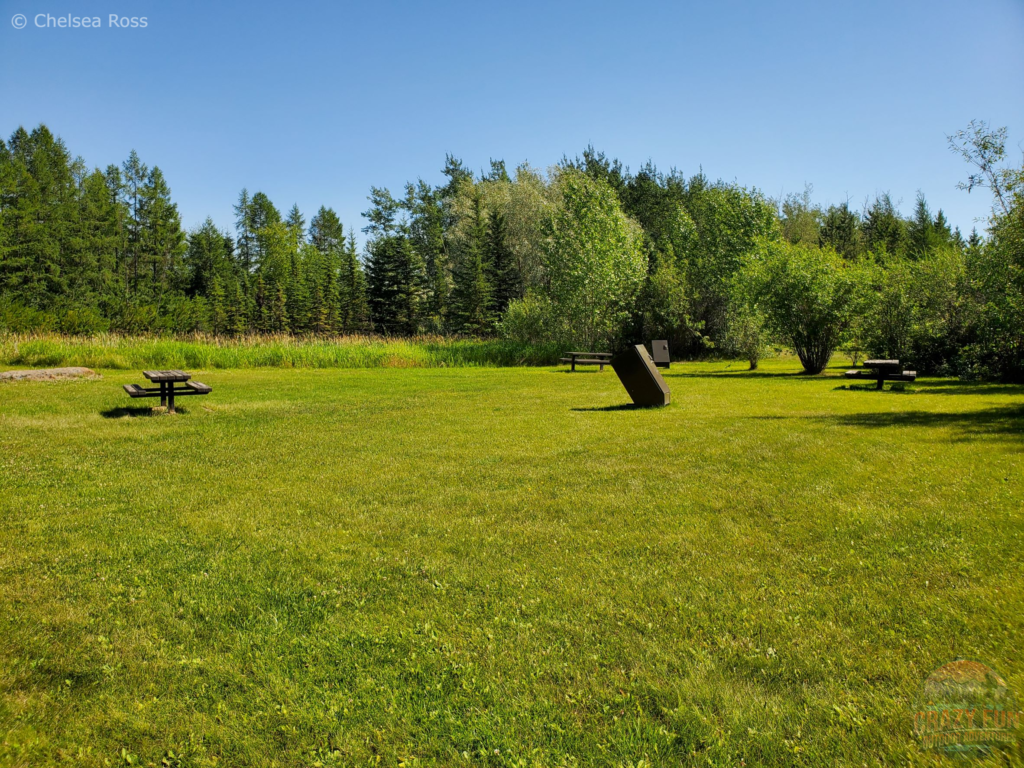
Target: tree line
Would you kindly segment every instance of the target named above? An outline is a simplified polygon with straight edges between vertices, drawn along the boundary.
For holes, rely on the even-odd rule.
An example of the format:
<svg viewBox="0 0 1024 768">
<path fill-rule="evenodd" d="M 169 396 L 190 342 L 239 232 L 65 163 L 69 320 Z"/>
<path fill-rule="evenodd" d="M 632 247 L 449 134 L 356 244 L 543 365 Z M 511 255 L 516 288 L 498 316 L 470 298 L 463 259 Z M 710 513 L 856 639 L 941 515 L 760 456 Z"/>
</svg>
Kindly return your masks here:
<svg viewBox="0 0 1024 768">
<path fill-rule="evenodd" d="M 557 341 L 612 349 L 630 341 L 667 337 L 676 355 L 743 354 L 755 362 L 774 343 L 797 348 L 808 370 L 820 370 L 835 350 L 900 357 L 924 371 L 1003 377 L 1021 374 L 1021 171 L 1006 166 L 1005 133 L 979 123 L 949 138 L 952 146 L 976 167 L 964 187 L 990 186 L 996 203 L 985 238 L 974 231 L 966 238 L 919 195 L 912 216 L 904 217 L 886 193 L 857 210 L 846 203 L 824 207 L 813 203 L 810 190 L 775 201 L 755 189 L 645 164 L 636 173 L 591 147 L 543 173 L 524 164 L 510 171 L 502 160 L 475 174 L 454 156 L 446 157 L 441 185 L 409 181 L 398 196 L 385 188 L 370 188 L 363 250 L 330 207 L 322 207 L 307 221 L 296 205 L 284 215 L 264 193 L 241 190 L 233 232 L 221 231 L 210 219 L 186 233 L 162 172 L 131 153 L 123 165 L 91 170 L 44 126 L 18 130 L 0 146 L 0 328 L 87 333 L 95 331 L 334 334 L 348 333 L 501 335 L 527 342 Z"/>
</svg>

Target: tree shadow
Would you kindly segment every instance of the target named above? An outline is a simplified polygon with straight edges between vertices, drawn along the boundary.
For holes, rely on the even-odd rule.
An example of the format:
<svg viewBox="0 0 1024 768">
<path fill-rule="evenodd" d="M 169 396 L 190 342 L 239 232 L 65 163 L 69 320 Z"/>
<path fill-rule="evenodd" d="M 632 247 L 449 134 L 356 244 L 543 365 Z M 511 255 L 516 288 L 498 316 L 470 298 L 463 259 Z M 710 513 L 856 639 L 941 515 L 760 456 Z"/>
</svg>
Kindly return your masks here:
<svg viewBox="0 0 1024 768">
<path fill-rule="evenodd" d="M 1024 405 L 1016 404 L 958 413 L 915 411 L 893 412 L 880 412 L 806 417 L 853 427 L 868 428 L 919 427 L 928 428 L 952 428 L 956 430 L 956 439 L 961 441 L 985 437 L 1015 440 L 1024 440 Z"/>
<path fill-rule="evenodd" d="M 827 371 L 820 374 L 810 374 L 804 371 L 790 372 L 776 372 L 741 370 L 731 371 L 687 372 L 675 373 L 662 369 L 663 378 L 761 378 L 784 379 L 809 379 L 819 377 L 826 378 Z"/>
<path fill-rule="evenodd" d="M 605 412 L 622 411 L 649 410 L 663 408 L 668 406 L 648 405 L 639 405 L 632 403 L 621 404 L 598 407 L 579 407 L 569 409 L 574 412 Z"/>
<path fill-rule="evenodd" d="M 955 379 L 944 378 L 940 379 L 918 380 L 914 385 L 927 394 L 950 395 L 999 395 L 1024 396 L 1024 385 L 993 382 L 963 381 Z"/>
<path fill-rule="evenodd" d="M 154 417 L 168 415 L 165 410 L 159 410 L 149 406 L 127 406 L 112 408 L 101 412 L 100 415 L 104 418 L 110 419 L 148 417 Z M 176 406 L 176 411 L 174 415 L 183 415 L 188 413 L 188 409 Z"/>
</svg>

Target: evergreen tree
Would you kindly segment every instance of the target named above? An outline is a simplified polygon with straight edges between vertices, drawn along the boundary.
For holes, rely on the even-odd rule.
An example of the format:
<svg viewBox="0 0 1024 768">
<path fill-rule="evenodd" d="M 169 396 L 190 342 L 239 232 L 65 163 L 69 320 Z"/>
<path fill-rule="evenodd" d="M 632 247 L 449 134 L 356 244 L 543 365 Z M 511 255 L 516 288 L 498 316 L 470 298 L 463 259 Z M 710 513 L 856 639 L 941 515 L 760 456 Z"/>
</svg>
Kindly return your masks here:
<svg viewBox="0 0 1024 768">
<path fill-rule="evenodd" d="M 367 263 L 367 293 L 371 319 L 375 329 L 385 334 L 413 335 L 419 330 L 420 311 L 422 296 L 423 272 L 422 265 L 405 234 L 378 235 L 367 246 L 369 257 Z"/>
<path fill-rule="evenodd" d="M 235 266 L 233 258 L 233 243 L 230 235 L 217 229 L 212 219 L 207 218 L 203 224 L 190 232 L 187 238 L 187 246 L 183 260 L 183 270 L 182 289 L 189 296 L 210 296 L 214 278 L 220 276 L 222 286 L 224 281 L 235 277 Z"/>
<path fill-rule="evenodd" d="M 859 255 L 861 250 L 859 217 L 856 212 L 850 210 L 848 203 L 845 202 L 838 206 L 831 206 L 824 215 L 819 232 L 818 245 L 823 248 L 830 247 L 846 259 L 854 259 Z"/>
<path fill-rule="evenodd" d="M 143 192 L 149 169 L 141 161 L 136 151 L 132 150 L 127 160 L 123 163 L 121 177 L 122 200 L 126 208 L 125 231 L 125 261 L 128 295 L 130 300 L 137 300 L 141 283 L 145 276 L 143 261 Z"/>
<path fill-rule="evenodd" d="M 311 221 L 309 229 L 309 239 L 313 246 L 322 253 L 340 253 L 344 247 L 345 237 L 342 225 L 336 213 L 333 209 L 322 206 Z"/>
<path fill-rule="evenodd" d="M 490 216 L 487 232 L 487 248 L 490 271 L 489 278 L 492 288 L 492 309 L 496 316 L 503 315 L 510 301 L 523 297 L 522 279 L 507 240 L 505 215 L 496 211 Z"/>
<path fill-rule="evenodd" d="M 140 192 L 139 226 L 140 232 L 138 260 L 144 274 L 140 281 L 142 292 L 154 303 L 171 290 L 172 285 L 178 278 L 181 257 L 185 249 L 185 240 L 176 204 L 171 201 L 169 188 L 159 168 L 154 166 L 147 175 L 146 181 Z"/>
<path fill-rule="evenodd" d="M 365 276 L 358 255 L 356 240 L 354 231 L 350 230 L 346 245 L 343 252 L 340 269 L 338 291 L 338 330 L 344 333 L 351 333 L 369 330 L 370 325 Z"/>
<path fill-rule="evenodd" d="M 862 236 L 867 249 L 875 254 L 884 253 L 897 258 L 905 255 L 907 247 L 907 231 L 905 223 L 899 215 L 888 193 L 878 196 L 866 212 L 861 225 Z"/>
<path fill-rule="evenodd" d="M 305 220 L 296 203 L 290 210 L 286 221 L 286 225 L 294 241 L 296 249 L 305 241 Z"/>
<path fill-rule="evenodd" d="M 254 270 L 256 265 L 255 250 L 255 227 L 252 219 L 253 215 L 252 201 L 247 189 L 243 188 L 239 196 L 238 202 L 234 206 L 237 241 L 237 254 L 239 264 L 244 273 L 249 274 Z"/>
<path fill-rule="evenodd" d="M 492 267 L 485 258 L 488 242 L 488 229 L 480 195 L 478 191 L 473 197 L 470 228 L 462 250 L 457 259 L 453 273 L 452 312 L 452 326 L 461 332 L 480 335 L 488 332 L 494 327 L 491 309 L 492 287 L 488 277 Z"/>
<path fill-rule="evenodd" d="M 421 179 L 416 185 L 407 184 L 405 200 L 403 206 L 410 214 L 409 237 L 415 251 L 424 264 L 425 274 L 425 295 L 424 320 L 430 329 L 436 331 L 442 328 L 443 320 L 448 312 L 448 303 L 451 286 L 449 261 L 445 241 L 445 208 L 441 190 L 433 188 Z"/>
</svg>

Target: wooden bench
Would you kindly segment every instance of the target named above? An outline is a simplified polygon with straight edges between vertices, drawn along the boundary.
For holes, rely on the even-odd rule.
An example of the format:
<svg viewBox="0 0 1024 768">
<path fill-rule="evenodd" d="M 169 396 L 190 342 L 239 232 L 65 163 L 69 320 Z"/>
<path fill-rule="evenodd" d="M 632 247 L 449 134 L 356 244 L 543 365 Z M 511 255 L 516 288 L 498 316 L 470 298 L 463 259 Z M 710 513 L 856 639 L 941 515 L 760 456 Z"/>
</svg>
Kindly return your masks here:
<svg viewBox="0 0 1024 768">
<path fill-rule="evenodd" d="M 144 371 L 143 376 L 159 386 L 147 388 L 134 384 L 123 385 L 123 389 L 131 398 L 160 397 L 160 405 L 168 407 L 168 413 L 175 413 L 174 401 L 175 396 L 196 395 L 205 395 L 212 392 L 212 388 L 199 382 L 190 381 L 191 376 L 184 371 L 176 370 L 164 370 L 160 371 Z M 183 385 L 175 388 L 176 382 Z"/>
<path fill-rule="evenodd" d="M 855 369 L 846 371 L 845 378 L 850 379 L 858 379 L 873 380 L 877 382 L 876 390 L 882 390 L 885 382 L 912 382 L 916 380 L 917 375 L 916 371 L 901 370 L 900 360 L 865 360 L 863 369 Z"/>
<path fill-rule="evenodd" d="M 571 369 L 574 373 L 577 364 L 584 365 L 599 365 L 602 372 L 605 365 L 609 365 L 612 355 L 611 353 L 589 352 L 568 352 L 565 357 L 560 358 L 560 362 L 570 363 Z"/>
</svg>

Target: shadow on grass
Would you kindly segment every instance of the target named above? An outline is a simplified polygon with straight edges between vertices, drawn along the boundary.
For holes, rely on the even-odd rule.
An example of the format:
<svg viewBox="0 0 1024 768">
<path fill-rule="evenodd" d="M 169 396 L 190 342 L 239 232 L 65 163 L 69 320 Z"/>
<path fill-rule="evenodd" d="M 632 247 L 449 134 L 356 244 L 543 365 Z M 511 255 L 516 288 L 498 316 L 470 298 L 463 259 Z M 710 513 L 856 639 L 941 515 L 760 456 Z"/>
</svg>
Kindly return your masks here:
<svg viewBox="0 0 1024 768">
<path fill-rule="evenodd" d="M 873 429 L 878 428 L 910 427 L 921 428 L 952 428 L 955 432 L 955 439 L 961 441 L 989 437 L 1007 440 L 1024 441 L 1024 405 L 1017 404 L 957 413 L 917 411 L 864 413 L 793 417 L 840 424 L 844 426 Z M 778 416 L 762 416 L 754 419 L 778 419 Z"/>
<path fill-rule="evenodd" d="M 665 406 L 646 406 L 629 403 L 630 404 L 622 404 L 599 407 L 583 407 L 571 408 L 570 410 L 574 412 L 602 412 L 621 411 L 648 410 L 657 409 Z"/>
<path fill-rule="evenodd" d="M 664 378 L 757 378 L 784 379 L 812 379 L 821 374 L 809 374 L 803 371 L 793 372 L 779 372 L 751 371 L 746 369 L 738 370 L 711 371 L 701 372 L 674 372 L 662 370 L 661 373 Z"/>
<path fill-rule="evenodd" d="M 935 379 L 923 380 L 919 379 L 914 385 L 922 392 L 928 394 L 953 395 L 999 395 L 1024 396 L 1024 385 L 993 382 L 962 381 L 955 379 Z"/>
<path fill-rule="evenodd" d="M 128 417 L 154 417 L 168 415 L 164 409 L 145 406 L 130 406 L 126 407 L 119 407 L 101 411 L 100 415 L 104 418 L 111 419 L 116 419 Z M 188 410 L 176 405 L 176 413 L 173 415 L 183 415 L 188 413 Z"/>
</svg>

